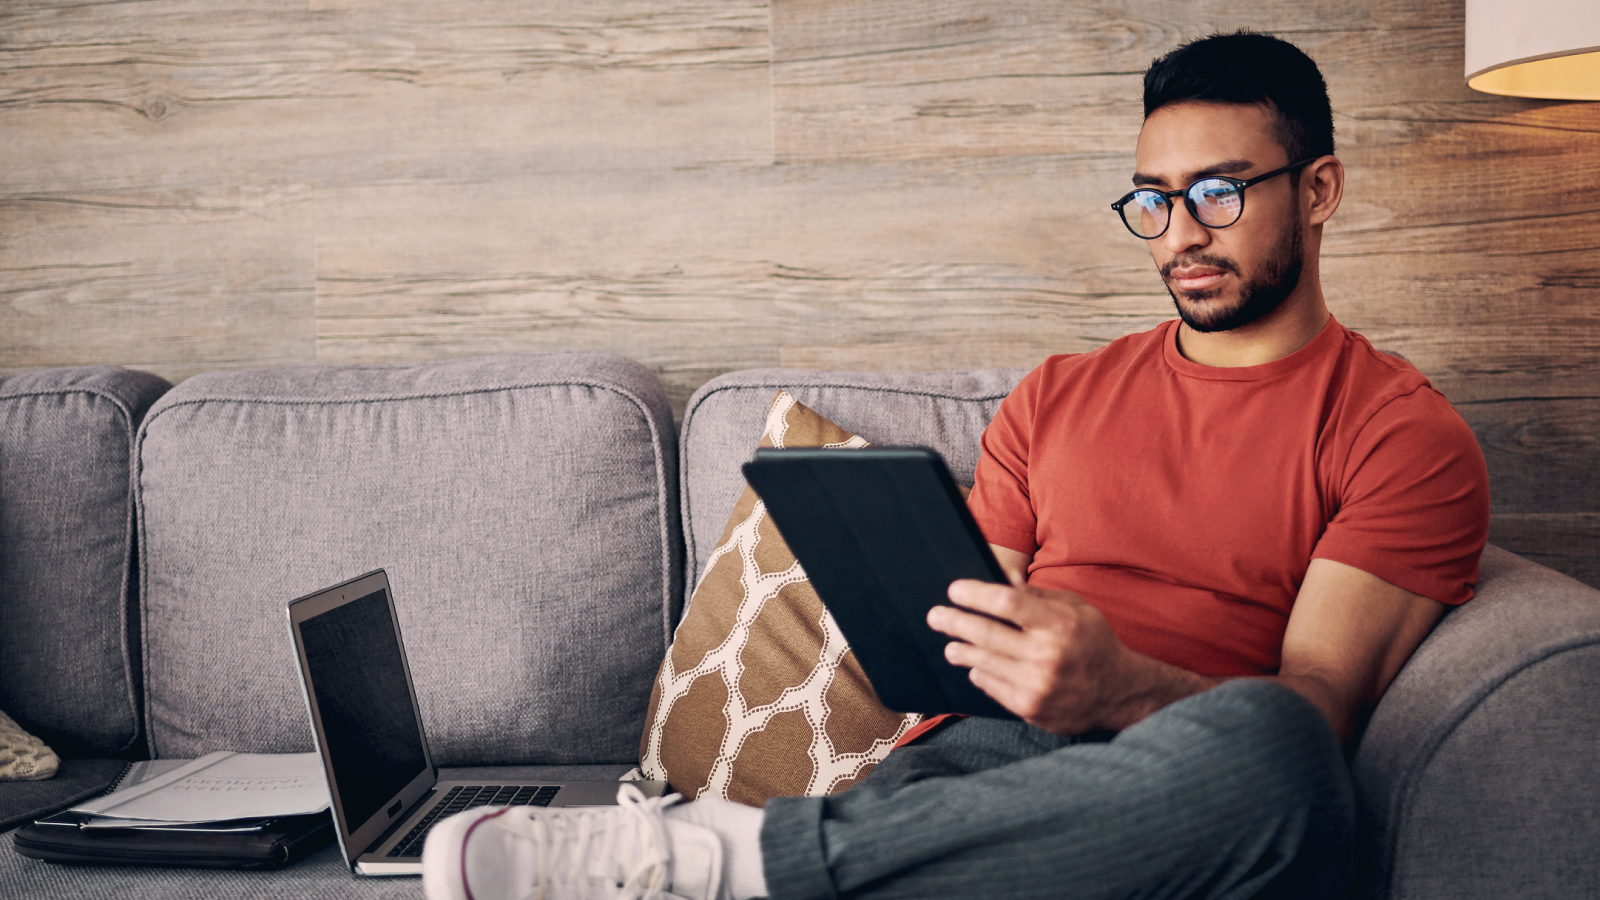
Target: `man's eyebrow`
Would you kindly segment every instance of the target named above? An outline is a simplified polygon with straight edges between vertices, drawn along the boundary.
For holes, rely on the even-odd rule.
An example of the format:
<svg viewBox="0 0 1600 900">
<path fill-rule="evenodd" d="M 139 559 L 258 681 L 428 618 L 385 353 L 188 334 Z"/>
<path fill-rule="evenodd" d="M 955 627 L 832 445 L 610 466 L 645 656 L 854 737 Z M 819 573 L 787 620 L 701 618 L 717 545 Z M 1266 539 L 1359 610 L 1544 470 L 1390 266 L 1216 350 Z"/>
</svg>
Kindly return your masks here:
<svg viewBox="0 0 1600 900">
<path fill-rule="evenodd" d="M 1228 159 L 1190 173 L 1185 183 L 1190 184 L 1197 180 L 1214 175 L 1228 175 L 1240 173 L 1254 167 L 1254 161 L 1243 159 Z M 1132 182 L 1135 186 L 1165 186 L 1165 179 L 1158 176 L 1137 172 L 1133 175 Z"/>
</svg>

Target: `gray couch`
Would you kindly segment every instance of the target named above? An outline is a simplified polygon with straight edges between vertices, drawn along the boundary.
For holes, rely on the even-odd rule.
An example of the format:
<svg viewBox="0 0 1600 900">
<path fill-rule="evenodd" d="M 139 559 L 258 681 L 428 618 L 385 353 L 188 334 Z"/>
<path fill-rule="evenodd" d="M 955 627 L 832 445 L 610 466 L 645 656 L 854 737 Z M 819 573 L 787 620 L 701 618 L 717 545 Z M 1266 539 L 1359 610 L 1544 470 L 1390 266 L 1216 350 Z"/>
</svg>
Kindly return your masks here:
<svg viewBox="0 0 1600 900">
<path fill-rule="evenodd" d="M 430 742 L 440 766 L 498 765 L 511 774 L 615 776 L 633 764 L 652 678 L 687 594 L 741 486 L 737 467 L 755 444 L 772 391 L 779 387 L 875 443 L 928 443 L 970 473 L 982 428 L 1021 372 L 867 373 L 761 370 L 722 375 L 698 391 L 676 427 L 658 381 L 640 365 L 611 354 L 582 353 L 509 356 L 401 366 L 291 368 L 209 373 L 170 388 L 156 377 L 113 367 L 46 370 L 0 380 L 0 707 L 68 758 L 52 781 L 0 783 L 0 830 L 103 789 L 128 758 L 191 757 L 209 750 L 300 751 L 312 747 L 283 620 L 287 600 L 380 565 L 390 572 Z M 1394 683 L 1351 759 L 1364 817 L 1359 896 L 1473 898 L 1600 896 L 1600 700 L 1600 592 L 1492 546 L 1485 551 L 1477 599 L 1445 618 Z M 330 849 L 278 873 L 52 867 L 0 848 L 0 897 L 420 897 L 418 880 L 355 879 Z"/>
</svg>

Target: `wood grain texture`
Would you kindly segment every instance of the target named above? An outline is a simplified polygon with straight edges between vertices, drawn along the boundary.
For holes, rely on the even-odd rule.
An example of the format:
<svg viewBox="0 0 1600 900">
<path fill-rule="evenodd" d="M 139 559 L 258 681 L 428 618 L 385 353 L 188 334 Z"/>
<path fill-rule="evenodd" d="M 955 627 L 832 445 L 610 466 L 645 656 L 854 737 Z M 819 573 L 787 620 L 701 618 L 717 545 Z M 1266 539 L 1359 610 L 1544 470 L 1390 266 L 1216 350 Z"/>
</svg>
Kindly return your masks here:
<svg viewBox="0 0 1600 900">
<path fill-rule="evenodd" d="M 489 180 L 527 172 L 668 167 L 731 159 L 764 160 L 771 156 L 767 121 L 767 12 L 763 5 L 737 2 L 558 2 L 523 4 L 508 0 L 383 3 L 359 8 L 307 10 L 304 1 L 159 0 L 55 9 L 10 5 L 0 22 L 7 40 L 0 80 L 0 125 L 16 152 L 0 176 L 3 191 L 44 190 L 67 181 L 82 190 L 191 183 L 197 177 L 275 179 L 319 185 L 424 180 Z M 70 157 L 50 152 L 65 136 L 72 140 Z"/>
<path fill-rule="evenodd" d="M 504 0 L 149 0 L 136 3 L 10 2 L 0 10 L 0 373 L 47 365 L 119 362 L 178 378 L 211 368 L 316 361 L 404 361 L 514 350 L 605 348 L 638 358 L 660 374 L 677 408 L 704 381 L 730 369 L 776 365 L 862 369 L 1030 366 L 1052 353 L 1084 351 L 1173 315 L 1144 245 L 1124 233 L 1106 205 L 1126 190 L 1142 114 L 1141 71 L 1180 40 L 1244 25 L 1285 35 L 1314 55 L 1327 75 L 1349 187 L 1323 242 L 1324 289 L 1339 320 L 1416 363 L 1472 423 L 1491 465 L 1497 541 L 1600 584 L 1597 417 L 1600 365 L 1600 106 L 1477 95 L 1462 84 L 1462 0 L 964 0 L 555 0 L 533 4 Z"/>
<path fill-rule="evenodd" d="M 1600 513 L 1584 512 L 1580 513 L 1526 514 L 1496 514 L 1491 517 L 1489 540 L 1496 545 L 1568 575 L 1592 586 L 1600 586 L 1600 557 L 1595 548 L 1600 542 Z"/>
<path fill-rule="evenodd" d="M 1353 79 L 1329 79 L 1359 89 L 1396 83 L 1373 72 L 1375 62 L 1393 60 L 1396 54 L 1460 54 L 1460 9 L 1441 17 L 1449 3 L 1257 3 L 1132 0 L 1090 5 L 1031 0 L 1013 2 L 778 0 L 773 5 L 773 82 L 778 159 L 789 161 L 808 159 L 936 157 L 1030 153 L 1101 153 L 1129 157 L 1142 117 L 1139 82 L 1150 61 L 1183 40 L 1244 25 L 1277 33 L 1328 59 L 1327 74 L 1360 73 Z M 1390 88 L 1375 99 L 1416 100 L 1415 94 Z"/>
<path fill-rule="evenodd" d="M 0 199 L 0 332 L 5 335 L 0 374 L 46 365 L 116 362 L 177 379 L 220 366 L 303 363 L 315 360 L 315 259 L 309 191 L 269 185 L 226 189 L 78 195 L 63 192 Z"/>
<path fill-rule="evenodd" d="M 0 13 L 0 235 L 6 340 L 0 351 L 0 370 L 107 361 L 138 365 L 174 378 L 220 366 L 312 361 L 317 357 L 315 192 L 369 184 L 495 185 L 534 174 L 672 169 L 731 161 L 770 162 L 765 6 L 739 3 L 544 3 L 535 8 L 512 2 L 322 4 L 176 1 L 96 6 L 9 4 Z M 46 274 L 89 265 L 96 276 L 67 294 Z M 471 235 L 498 230 L 493 219 L 467 216 Z"/>
<path fill-rule="evenodd" d="M 708 359 L 733 368 L 798 361 L 787 349 L 883 343 L 877 366 L 921 367 L 931 346 L 965 347 L 973 338 L 1018 347 L 1000 361 L 967 352 L 970 362 L 1019 364 L 1055 352 L 1088 349 L 1164 318 L 1167 300 L 1118 294 L 1150 290 L 1128 277 L 1147 268 L 1138 245 L 1122 247 L 1123 264 L 1070 267 L 1048 239 L 1062 213 L 1054 202 L 1039 202 L 1039 186 L 1090 173 L 1080 161 L 1023 159 L 990 162 L 966 178 L 952 181 L 942 167 L 858 165 L 811 169 L 764 166 L 728 166 L 626 177 L 535 179 L 491 186 L 391 186 L 352 188 L 318 206 L 341 211 L 319 218 L 319 356 L 330 359 L 366 360 L 572 346 L 617 348 L 658 368 L 679 405 L 693 391 Z M 473 228 L 469 219 L 483 214 L 499 223 L 494 236 Z M 847 196 L 848 216 L 834 209 Z"/>
<path fill-rule="evenodd" d="M 1594 478 L 1594 460 L 1600 456 L 1600 395 L 1585 398 L 1525 399 L 1468 402 L 1455 404 L 1478 438 L 1491 474 L 1491 494 L 1497 514 L 1574 514 L 1600 509 L 1600 479 Z"/>
</svg>

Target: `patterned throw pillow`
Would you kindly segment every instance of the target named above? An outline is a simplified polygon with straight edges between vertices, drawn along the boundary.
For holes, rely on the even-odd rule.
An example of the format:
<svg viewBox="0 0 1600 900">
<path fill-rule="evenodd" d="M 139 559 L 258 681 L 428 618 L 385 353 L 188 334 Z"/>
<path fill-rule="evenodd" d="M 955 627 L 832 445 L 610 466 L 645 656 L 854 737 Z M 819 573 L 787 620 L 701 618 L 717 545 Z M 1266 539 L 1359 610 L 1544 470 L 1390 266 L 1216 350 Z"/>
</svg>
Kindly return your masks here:
<svg viewBox="0 0 1600 900">
<path fill-rule="evenodd" d="M 38 780 L 52 777 L 58 769 L 59 759 L 55 753 L 40 740 L 24 730 L 4 712 L 0 712 L 0 781 L 13 780 Z"/>
<path fill-rule="evenodd" d="M 747 486 L 737 501 L 719 544 L 710 557 L 655 683 L 640 752 L 645 777 L 665 780 L 687 798 L 718 797 L 760 807 L 772 796 L 817 796 L 842 791 L 866 775 L 921 716 L 892 712 L 881 705 L 849 647 L 753 491 Z M 852 435 L 780 391 L 770 407 L 760 447 L 867 447 L 865 439 Z"/>
</svg>

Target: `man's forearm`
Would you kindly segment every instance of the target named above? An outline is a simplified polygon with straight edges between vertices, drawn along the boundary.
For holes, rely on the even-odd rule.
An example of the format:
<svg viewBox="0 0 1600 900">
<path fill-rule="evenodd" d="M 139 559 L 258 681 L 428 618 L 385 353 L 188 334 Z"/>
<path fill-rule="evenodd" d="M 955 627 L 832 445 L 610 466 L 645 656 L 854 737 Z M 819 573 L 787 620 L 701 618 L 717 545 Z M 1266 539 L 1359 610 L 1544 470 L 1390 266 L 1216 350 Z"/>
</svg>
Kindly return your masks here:
<svg viewBox="0 0 1600 900">
<path fill-rule="evenodd" d="M 1213 687 L 1225 679 L 1201 675 L 1129 650 L 1125 659 L 1126 668 L 1118 682 L 1122 688 L 1118 696 L 1110 699 L 1104 717 L 1104 727 L 1120 731 L 1142 720 L 1165 706 Z"/>
<path fill-rule="evenodd" d="M 1118 730 L 1128 727 L 1169 704 L 1204 691 L 1225 681 L 1244 676 L 1205 676 L 1128 650 L 1129 655 L 1126 693 L 1111 707 L 1106 727 Z M 1253 676 L 1277 682 L 1297 692 L 1320 710 L 1343 742 L 1347 742 L 1354 732 L 1354 717 L 1336 690 L 1325 680 L 1313 674 L 1280 674 L 1272 676 Z"/>
</svg>

